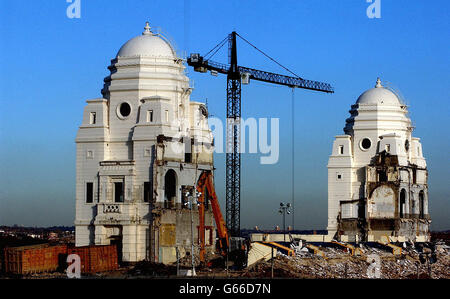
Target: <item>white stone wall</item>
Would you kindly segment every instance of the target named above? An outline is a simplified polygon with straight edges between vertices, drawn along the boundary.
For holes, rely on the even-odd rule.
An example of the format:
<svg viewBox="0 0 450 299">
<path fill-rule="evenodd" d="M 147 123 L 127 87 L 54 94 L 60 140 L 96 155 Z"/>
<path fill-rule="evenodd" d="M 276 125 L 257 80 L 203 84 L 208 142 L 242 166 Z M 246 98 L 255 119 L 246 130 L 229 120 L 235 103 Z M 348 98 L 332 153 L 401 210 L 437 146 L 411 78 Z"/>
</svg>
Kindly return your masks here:
<svg viewBox="0 0 450 299">
<path fill-rule="evenodd" d="M 333 145 L 332 153 L 329 160 L 328 167 L 328 225 L 327 229 L 331 232 L 335 232 L 337 228 L 337 218 L 340 212 L 340 203 L 344 201 L 352 201 L 352 182 L 354 181 L 353 172 L 353 152 L 351 136 L 347 135 L 339 135 L 341 136 L 336 136 Z"/>
</svg>

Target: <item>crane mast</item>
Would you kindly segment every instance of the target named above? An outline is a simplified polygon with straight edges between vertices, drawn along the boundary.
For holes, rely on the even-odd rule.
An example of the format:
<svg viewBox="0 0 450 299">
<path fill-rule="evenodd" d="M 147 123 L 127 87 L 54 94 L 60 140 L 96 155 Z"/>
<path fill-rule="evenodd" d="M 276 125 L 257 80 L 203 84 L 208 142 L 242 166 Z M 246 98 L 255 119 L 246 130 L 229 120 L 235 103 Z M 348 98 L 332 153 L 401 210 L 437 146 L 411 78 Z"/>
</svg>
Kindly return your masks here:
<svg viewBox="0 0 450 299">
<path fill-rule="evenodd" d="M 228 37 L 228 64 L 223 64 L 206 59 L 197 53 L 192 53 L 187 60 L 188 65 L 194 67 L 195 71 L 204 73 L 208 71 L 227 75 L 227 103 L 226 168 L 226 226 L 231 237 L 240 237 L 240 185 L 241 163 L 240 147 L 241 111 L 241 84 L 248 84 L 250 80 L 254 80 L 286 86 L 293 88 L 299 88 L 328 93 L 334 93 L 333 87 L 330 84 L 306 79 L 278 74 L 250 68 L 238 65 L 237 56 L 237 48 L 236 37 L 239 36 L 234 30 Z"/>
<path fill-rule="evenodd" d="M 229 36 L 229 58 L 230 66 L 227 75 L 227 102 L 226 159 L 226 220 L 228 231 L 231 236 L 235 237 L 240 235 L 240 167 L 241 163 L 240 146 L 240 132 L 241 110 L 241 78 L 238 67 L 237 60 L 236 31 Z"/>
</svg>

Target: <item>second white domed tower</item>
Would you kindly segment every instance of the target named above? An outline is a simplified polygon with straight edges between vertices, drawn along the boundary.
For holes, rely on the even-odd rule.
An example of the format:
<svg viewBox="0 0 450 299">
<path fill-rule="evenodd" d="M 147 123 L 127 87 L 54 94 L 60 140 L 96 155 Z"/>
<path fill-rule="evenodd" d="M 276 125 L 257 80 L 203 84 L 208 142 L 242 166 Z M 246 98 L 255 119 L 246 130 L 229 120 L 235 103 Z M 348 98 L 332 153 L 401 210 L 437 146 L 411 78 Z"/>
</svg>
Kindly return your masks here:
<svg viewBox="0 0 450 299">
<path fill-rule="evenodd" d="M 412 137 L 413 130 L 406 106 L 393 91 L 384 87 L 379 78 L 374 88 L 365 91 L 352 106 L 344 129 L 345 135 L 336 136 L 328 165 L 328 230 L 330 236 L 346 241 L 375 241 L 388 238 L 399 240 L 419 241 L 428 239 L 429 226 L 427 172 L 425 159 L 423 157 L 420 139 Z"/>
</svg>

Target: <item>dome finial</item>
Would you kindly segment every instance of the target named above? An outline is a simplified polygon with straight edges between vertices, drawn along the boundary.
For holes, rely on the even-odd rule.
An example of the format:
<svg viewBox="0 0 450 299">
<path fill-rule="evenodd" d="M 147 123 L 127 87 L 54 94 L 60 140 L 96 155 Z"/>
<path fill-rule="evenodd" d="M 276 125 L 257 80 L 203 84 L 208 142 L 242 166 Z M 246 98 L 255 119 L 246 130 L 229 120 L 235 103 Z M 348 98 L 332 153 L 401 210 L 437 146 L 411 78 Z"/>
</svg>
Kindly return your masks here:
<svg viewBox="0 0 450 299">
<path fill-rule="evenodd" d="M 141 34 L 146 35 L 151 35 L 152 33 L 150 29 L 152 28 L 149 26 L 149 22 L 147 20 L 146 25 L 144 28 L 146 30 Z"/>
<path fill-rule="evenodd" d="M 377 79 L 375 88 L 378 88 L 383 87 L 381 83 L 381 81 L 379 77 Z"/>
</svg>

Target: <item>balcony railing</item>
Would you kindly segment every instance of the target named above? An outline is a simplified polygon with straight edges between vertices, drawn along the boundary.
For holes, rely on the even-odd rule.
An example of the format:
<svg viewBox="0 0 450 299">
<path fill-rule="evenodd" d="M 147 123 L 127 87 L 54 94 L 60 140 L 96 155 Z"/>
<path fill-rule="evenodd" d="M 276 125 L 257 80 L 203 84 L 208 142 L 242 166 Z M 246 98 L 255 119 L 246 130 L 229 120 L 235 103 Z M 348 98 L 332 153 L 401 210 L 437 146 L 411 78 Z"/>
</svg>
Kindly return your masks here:
<svg viewBox="0 0 450 299">
<path fill-rule="evenodd" d="M 103 205 L 103 213 L 121 213 L 121 204 L 113 203 L 105 203 L 100 205 Z"/>
</svg>

